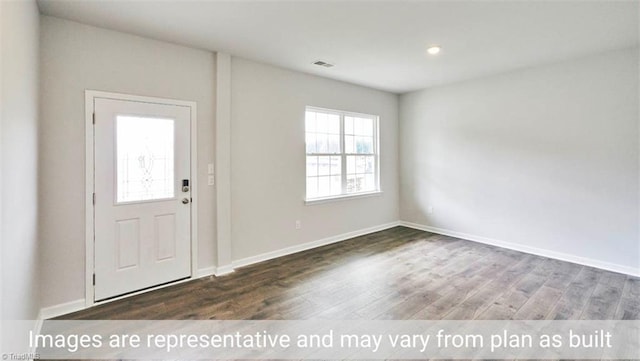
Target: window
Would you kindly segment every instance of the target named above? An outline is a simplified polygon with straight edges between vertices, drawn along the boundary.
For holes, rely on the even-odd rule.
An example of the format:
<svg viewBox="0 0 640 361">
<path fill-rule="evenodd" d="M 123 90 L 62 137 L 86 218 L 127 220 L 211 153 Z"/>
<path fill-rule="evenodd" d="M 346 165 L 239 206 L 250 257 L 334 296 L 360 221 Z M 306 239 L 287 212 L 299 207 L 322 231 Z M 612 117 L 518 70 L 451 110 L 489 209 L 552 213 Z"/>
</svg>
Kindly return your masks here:
<svg viewBox="0 0 640 361">
<path fill-rule="evenodd" d="M 306 200 L 314 200 L 332 198 L 375 192 L 379 192 L 378 125 L 378 116 L 344 112 L 319 108 L 307 107 L 305 116 L 306 148 Z"/>
<path fill-rule="evenodd" d="M 174 198 L 174 119 L 148 118 L 133 116 L 120 116 L 116 117 L 116 134 L 117 170 L 116 174 L 117 196 L 117 203 Z"/>
</svg>

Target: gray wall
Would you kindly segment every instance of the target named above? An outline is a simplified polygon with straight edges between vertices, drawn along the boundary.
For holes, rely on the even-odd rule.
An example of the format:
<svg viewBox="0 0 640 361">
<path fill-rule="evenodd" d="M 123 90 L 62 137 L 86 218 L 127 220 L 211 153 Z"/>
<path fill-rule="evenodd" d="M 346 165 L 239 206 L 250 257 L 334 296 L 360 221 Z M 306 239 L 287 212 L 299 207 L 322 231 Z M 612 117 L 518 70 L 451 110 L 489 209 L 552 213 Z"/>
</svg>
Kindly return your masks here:
<svg viewBox="0 0 640 361">
<path fill-rule="evenodd" d="M 318 240 L 402 220 L 558 254 L 630 269 L 639 266 L 639 199 L 638 58 L 636 49 L 609 53 L 416 92 L 399 96 L 337 81 L 294 72 L 235 57 L 231 64 L 231 237 L 234 262 Z M 198 101 L 199 265 L 200 269 L 216 265 L 215 189 L 206 186 L 207 163 L 214 161 L 215 54 L 44 16 L 41 20 L 41 55 L 40 228 L 42 232 L 42 306 L 56 305 L 84 298 L 84 211 L 84 89 L 91 89 Z M 381 118 L 381 181 L 383 193 L 379 196 L 309 205 L 304 204 L 304 107 L 308 105 L 374 114 Z M 295 220 L 301 220 L 303 229 L 295 230 Z"/>
<path fill-rule="evenodd" d="M 398 220 L 397 117 L 397 95 L 280 69 L 233 57 L 231 74 L 232 84 L 232 169 L 232 259 L 237 260 Z M 43 77 L 41 84 L 42 134 L 41 149 L 41 216 L 43 268 L 43 307 L 58 305 L 84 299 L 85 256 L 84 197 L 84 121 L 84 89 L 90 89 L 198 101 L 199 231 L 199 265 L 201 269 L 215 265 L 216 248 L 215 229 L 215 195 L 212 187 L 206 187 L 207 163 L 214 161 L 214 111 L 215 61 L 212 53 L 97 28 L 43 15 L 41 22 L 41 62 Z M 308 206 L 304 205 L 304 105 L 312 105 L 381 115 L 382 181 L 383 194 L 375 197 Z M 303 221 L 303 229 L 295 231 L 295 220 Z"/>
<path fill-rule="evenodd" d="M 599 264 L 637 273 L 640 266 L 639 209 L 638 48 L 605 53 L 557 64 L 517 71 L 492 77 L 439 87 L 403 95 L 400 100 L 401 220 L 513 244 L 524 249 L 550 251 L 580 261 L 589 260 Z"/>
<path fill-rule="evenodd" d="M 38 155 L 37 151 L 38 145 L 38 11 L 34 1 L 14 2 L 0 1 L 0 29 L 1 39 L 0 52 L 1 62 L 0 77 L 1 81 L 0 102 L 1 106 L 0 117 L 0 151 L 1 207 L 0 298 L 1 320 L 20 319 L 33 320 L 37 317 L 40 304 L 39 295 L 37 204 Z M 20 331 L 3 329 L 1 338 L 3 347 L 17 346 L 6 341 L 6 338 Z"/>
<path fill-rule="evenodd" d="M 43 15 L 41 19 L 41 61 L 42 71 L 41 94 L 41 190 L 40 205 L 41 211 L 43 286 L 43 306 L 55 305 L 84 298 L 85 264 L 85 135 L 84 90 L 88 89 L 196 101 L 198 114 L 198 202 L 199 224 L 198 232 L 199 250 L 198 266 L 202 269 L 214 265 L 216 253 L 215 244 L 215 195 L 213 187 L 207 186 L 207 164 L 214 161 L 214 136 L 215 62 L 213 53 L 175 45 L 80 24 Z"/>
<path fill-rule="evenodd" d="M 237 260 L 296 245 L 380 225 L 398 220 L 397 95 L 282 69 L 234 57 L 232 61 L 231 85 L 232 113 L 231 127 L 232 241 L 233 260 Z M 381 186 L 384 193 L 380 196 L 310 205 L 304 205 L 305 178 L 304 114 L 306 105 L 380 115 L 381 161 Z M 295 230 L 295 220 L 302 221 L 302 229 Z"/>
</svg>

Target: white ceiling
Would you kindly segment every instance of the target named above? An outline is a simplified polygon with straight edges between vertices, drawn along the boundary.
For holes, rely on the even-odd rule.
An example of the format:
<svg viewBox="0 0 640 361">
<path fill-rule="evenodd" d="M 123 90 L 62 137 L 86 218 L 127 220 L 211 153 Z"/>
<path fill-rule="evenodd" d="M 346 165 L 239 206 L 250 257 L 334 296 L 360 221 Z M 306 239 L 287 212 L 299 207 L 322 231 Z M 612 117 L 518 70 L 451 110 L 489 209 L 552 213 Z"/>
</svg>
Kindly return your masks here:
<svg viewBox="0 0 640 361">
<path fill-rule="evenodd" d="M 639 1 L 563 2 L 541 1 L 430 1 L 341 2 L 331 1 L 101 1 L 92 0 L 78 1 L 38 0 L 41 13 L 106 28 L 209 50 L 225 52 L 291 69 L 399 93 L 561 60 L 588 54 L 638 45 Z M 437 56 L 426 55 L 426 47 L 431 44 L 441 44 L 443 51 Z M 333 68 L 319 67 L 310 63 L 319 59 L 336 64 Z"/>
</svg>

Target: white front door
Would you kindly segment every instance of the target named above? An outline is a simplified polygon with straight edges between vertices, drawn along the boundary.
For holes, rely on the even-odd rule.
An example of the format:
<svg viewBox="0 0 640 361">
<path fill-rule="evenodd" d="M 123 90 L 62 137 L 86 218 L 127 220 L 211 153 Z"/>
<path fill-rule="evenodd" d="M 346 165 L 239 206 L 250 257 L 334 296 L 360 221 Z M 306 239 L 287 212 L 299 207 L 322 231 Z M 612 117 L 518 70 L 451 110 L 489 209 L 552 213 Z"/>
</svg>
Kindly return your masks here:
<svg viewBox="0 0 640 361">
<path fill-rule="evenodd" d="M 95 191 L 94 266 L 95 278 L 94 299 L 98 301 L 191 276 L 191 234 L 190 133 L 191 107 L 104 98 L 94 98 L 95 123 L 94 128 L 94 177 Z"/>
</svg>

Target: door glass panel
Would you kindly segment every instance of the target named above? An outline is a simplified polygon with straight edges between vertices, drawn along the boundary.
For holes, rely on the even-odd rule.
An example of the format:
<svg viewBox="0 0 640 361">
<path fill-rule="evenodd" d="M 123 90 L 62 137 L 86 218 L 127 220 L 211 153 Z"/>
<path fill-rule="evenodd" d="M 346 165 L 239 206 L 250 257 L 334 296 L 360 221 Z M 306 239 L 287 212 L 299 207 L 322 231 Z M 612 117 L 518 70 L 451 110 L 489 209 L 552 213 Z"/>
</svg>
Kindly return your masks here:
<svg viewBox="0 0 640 361">
<path fill-rule="evenodd" d="M 130 116 L 117 116 L 116 121 L 117 185 L 117 203 L 173 198 L 175 189 L 174 184 L 174 129 L 175 125 L 173 119 Z"/>
</svg>

